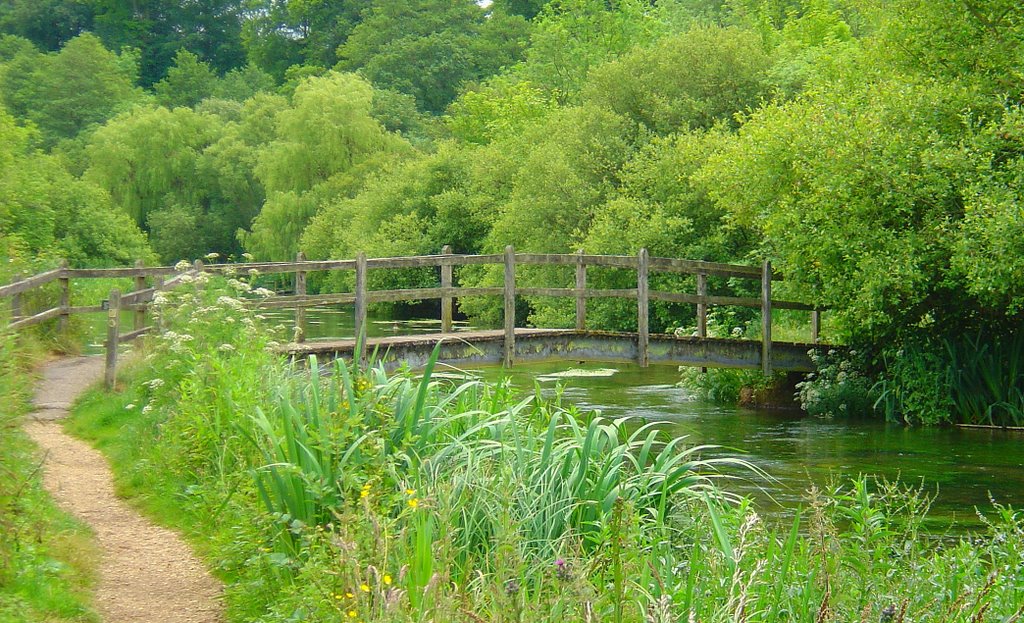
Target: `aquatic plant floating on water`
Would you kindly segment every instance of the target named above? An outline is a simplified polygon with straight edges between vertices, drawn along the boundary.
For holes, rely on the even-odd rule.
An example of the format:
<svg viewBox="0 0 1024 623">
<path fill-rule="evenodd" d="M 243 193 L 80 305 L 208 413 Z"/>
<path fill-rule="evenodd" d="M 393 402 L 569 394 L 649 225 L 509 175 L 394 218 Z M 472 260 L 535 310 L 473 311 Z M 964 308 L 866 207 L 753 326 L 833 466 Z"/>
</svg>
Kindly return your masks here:
<svg viewBox="0 0 1024 623">
<path fill-rule="evenodd" d="M 536 378 L 541 381 L 562 379 L 569 378 L 594 378 L 611 377 L 619 371 L 615 369 L 605 368 L 590 370 L 575 368 L 539 376 Z"/>
</svg>

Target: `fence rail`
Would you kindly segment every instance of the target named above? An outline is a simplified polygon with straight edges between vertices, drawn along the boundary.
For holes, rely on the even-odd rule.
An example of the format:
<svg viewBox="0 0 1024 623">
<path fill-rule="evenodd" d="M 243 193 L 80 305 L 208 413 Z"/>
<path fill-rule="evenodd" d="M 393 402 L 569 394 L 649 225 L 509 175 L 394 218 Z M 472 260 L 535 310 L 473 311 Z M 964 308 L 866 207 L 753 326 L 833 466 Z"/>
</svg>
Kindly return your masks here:
<svg viewBox="0 0 1024 623">
<path fill-rule="evenodd" d="M 637 300 L 638 363 L 646 366 L 649 338 L 649 305 L 651 301 L 696 305 L 697 337 L 707 337 L 708 308 L 713 305 L 758 308 L 762 311 L 762 364 L 765 374 L 771 373 L 772 309 L 802 310 L 811 312 L 812 341 L 819 342 L 820 309 L 805 303 L 772 299 L 771 284 L 782 279 L 767 262 L 758 267 L 649 256 L 645 248 L 636 255 L 611 255 L 518 253 L 509 245 L 502 254 L 455 255 L 447 245 L 440 254 L 408 257 L 369 258 L 360 253 L 355 259 L 318 261 L 306 260 L 300 252 L 294 262 L 264 262 L 209 264 L 197 261 L 184 270 L 177 266 L 144 267 L 140 261 L 133 267 L 89 269 L 71 269 L 64 262 L 60 267 L 0 286 L 0 299 L 11 299 L 11 319 L 6 328 L 16 330 L 58 318 L 63 329 L 72 314 L 107 312 L 107 384 L 112 386 L 116 373 L 118 344 L 130 342 L 155 330 L 146 324 L 146 315 L 157 292 L 180 284 L 185 277 L 203 272 L 223 275 L 294 274 L 294 293 L 247 301 L 255 308 L 294 308 L 296 341 L 304 342 L 306 333 L 305 310 L 316 305 L 354 304 L 356 335 L 365 335 L 367 306 L 374 303 L 441 300 L 441 333 L 452 332 L 455 300 L 466 297 L 503 296 L 505 364 L 512 365 L 515 351 L 515 301 L 517 296 L 575 298 L 575 329 L 585 331 L 588 299 L 619 298 Z M 367 284 L 368 270 L 439 268 L 440 287 L 369 290 Z M 123 294 L 114 289 L 102 306 L 70 306 L 71 279 L 133 278 L 135 290 Z M 516 266 L 575 266 L 575 287 L 520 286 L 516 281 Z M 355 289 L 350 293 L 307 294 L 307 274 L 322 271 L 355 271 Z M 453 267 L 474 265 L 504 265 L 502 286 L 466 287 L 455 285 Z M 636 271 L 636 287 L 612 289 L 587 287 L 589 266 Z M 760 298 L 708 294 L 708 277 L 760 280 Z M 58 306 L 23 315 L 22 294 L 56 281 L 60 284 L 60 300 Z M 650 289 L 650 273 L 695 275 L 696 292 L 670 292 Z M 133 311 L 133 331 L 121 333 L 121 311 Z M 366 358 L 364 339 L 359 357 Z"/>
</svg>

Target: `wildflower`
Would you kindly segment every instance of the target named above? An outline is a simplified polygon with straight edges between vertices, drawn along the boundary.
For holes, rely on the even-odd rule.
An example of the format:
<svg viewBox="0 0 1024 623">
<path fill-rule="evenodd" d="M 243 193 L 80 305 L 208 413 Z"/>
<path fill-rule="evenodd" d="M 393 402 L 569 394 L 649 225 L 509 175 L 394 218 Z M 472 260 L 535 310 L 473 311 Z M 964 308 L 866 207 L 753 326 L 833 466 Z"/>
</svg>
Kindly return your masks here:
<svg viewBox="0 0 1024 623">
<path fill-rule="evenodd" d="M 414 509 L 418 508 L 419 503 L 418 498 L 413 498 L 408 501 L 409 508 L 410 507 Z"/>
<path fill-rule="evenodd" d="M 370 592 L 370 588 L 368 584 L 364 583 L 363 582 L 360 586 L 361 591 L 366 593 Z"/>
<path fill-rule="evenodd" d="M 181 260 L 175 264 L 174 269 L 179 272 L 187 271 L 191 266 L 187 260 Z"/>
<path fill-rule="evenodd" d="M 392 577 L 388 574 L 384 574 L 383 579 L 382 579 L 384 584 L 387 585 L 391 585 L 392 583 Z"/>
<path fill-rule="evenodd" d="M 247 261 L 251 261 L 255 258 L 254 257 L 251 253 L 245 252 L 243 253 L 242 254 L 242 258 L 246 260 Z"/>
<path fill-rule="evenodd" d="M 350 591 L 349 591 L 345 593 L 345 597 L 348 599 L 352 599 L 354 596 L 354 594 Z"/>
<path fill-rule="evenodd" d="M 160 378 L 155 378 L 146 383 L 150 389 L 157 389 L 163 386 L 165 383 L 164 379 Z"/>
<path fill-rule="evenodd" d="M 146 405 L 142 410 L 142 414 L 145 415 L 150 413 L 153 409 L 154 408 L 150 405 Z"/>
<path fill-rule="evenodd" d="M 517 580 L 513 579 L 508 579 L 504 585 L 504 589 L 506 593 L 509 597 L 513 597 L 519 593 L 520 586 Z"/>
<path fill-rule="evenodd" d="M 205 255 L 204 258 L 208 260 L 214 260 L 220 257 L 220 254 L 216 252 L 212 252 Z"/>
<path fill-rule="evenodd" d="M 371 484 L 367 483 L 362 486 L 361 490 L 360 495 L 361 498 L 365 498 L 369 496 L 370 490 L 370 485 Z"/>
<path fill-rule="evenodd" d="M 136 408 L 136 405 L 133 403 L 129 403 L 129 404 L 125 406 L 125 410 L 130 411 Z"/>
<path fill-rule="evenodd" d="M 555 572 L 558 579 L 562 581 L 569 581 L 572 577 L 568 564 L 564 559 L 559 558 L 555 562 Z"/>
<path fill-rule="evenodd" d="M 218 351 L 223 352 L 232 352 L 236 350 L 234 346 L 228 343 L 224 343 L 218 347 Z"/>
<path fill-rule="evenodd" d="M 271 290 L 266 288 L 260 287 L 253 290 L 252 289 L 252 293 L 256 295 L 265 298 L 273 296 L 275 293 Z"/>
<path fill-rule="evenodd" d="M 354 610 L 350 610 L 349 612 L 348 610 L 348 615 L 350 618 L 354 618 L 357 616 L 357 612 Z"/>
<path fill-rule="evenodd" d="M 890 604 L 883 609 L 881 613 L 880 623 L 891 623 L 894 619 L 896 612 L 895 606 Z"/>
<path fill-rule="evenodd" d="M 406 489 L 405 491 L 406 495 L 410 496 L 414 496 L 416 494 L 416 490 L 414 489 Z"/>
</svg>

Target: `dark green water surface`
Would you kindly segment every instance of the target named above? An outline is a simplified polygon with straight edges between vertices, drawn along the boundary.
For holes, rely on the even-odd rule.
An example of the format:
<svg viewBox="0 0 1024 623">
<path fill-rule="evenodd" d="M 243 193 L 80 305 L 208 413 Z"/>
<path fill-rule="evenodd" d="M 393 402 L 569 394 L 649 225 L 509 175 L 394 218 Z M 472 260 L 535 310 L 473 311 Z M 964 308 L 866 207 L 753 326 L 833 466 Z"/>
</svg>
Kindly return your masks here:
<svg viewBox="0 0 1024 623">
<path fill-rule="evenodd" d="M 722 486 L 755 497 L 767 514 L 784 514 L 801 503 L 803 494 L 813 484 L 825 490 L 831 482 L 861 475 L 878 476 L 921 487 L 935 498 L 931 512 L 932 525 L 958 524 L 964 527 L 978 524 L 976 508 L 991 509 L 990 496 L 999 503 L 1024 504 L 1024 433 L 950 428 L 913 428 L 866 419 L 825 420 L 806 416 L 802 411 L 764 411 L 714 405 L 693 398 L 687 391 L 676 386 L 680 375 L 674 367 L 655 366 L 645 369 L 633 365 L 561 363 L 521 365 L 509 371 L 495 368 L 476 370 L 488 381 L 507 377 L 525 391 L 539 384 L 548 395 L 561 390 L 563 403 L 599 411 L 607 417 L 631 416 L 664 423 L 664 428 L 694 444 L 711 444 L 727 447 L 719 452 L 744 458 L 770 474 L 776 481 L 730 481 Z M 546 375 L 572 368 L 587 370 L 615 370 L 611 376 L 549 379 Z"/>
</svg>

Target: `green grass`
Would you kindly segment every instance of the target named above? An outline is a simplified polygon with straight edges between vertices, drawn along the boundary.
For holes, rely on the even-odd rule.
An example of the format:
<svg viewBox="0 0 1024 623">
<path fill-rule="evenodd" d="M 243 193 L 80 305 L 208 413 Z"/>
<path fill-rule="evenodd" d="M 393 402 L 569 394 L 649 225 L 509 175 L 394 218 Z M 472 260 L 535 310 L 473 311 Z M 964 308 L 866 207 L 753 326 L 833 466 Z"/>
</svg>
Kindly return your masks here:
<svg viewBox="0 0 1024 623">
<path fill-rule="evenodd" d="M 97 552 L 88 529 L 57 508 L 41 485 L 41 459 L 38 450 L 21 430 L 21 421 L 28 407 L 28 399 L 33 380 L 28 371 L 44 354 L 44 348 L 29 337 L 19 339 L 0 333 L 0 479 L 0 621 L 12 623 L 46 621 L 98 621 L 90 603 Z"/>
<path fill-rule="evenodd" d="M 229 621 L 497 621 L 689 621 L 893 621 L 1006 623 L 1024 614 L 1024 578 L 1018 571 L 1024 551 L 1024 515 L 1006 506 L 987 509 L 987 530 L 964 540 L 924 533 L 929 501 L 918 491 L 865 478 L 808 494 L 805 506 L 791 523 L 767 524 L 747 500 L 730 500 L 699 451 L 643 428 L 603 419 L 536 396 L 521 398 L 502 385 L 456 384 L 432 376 L 342 365 L 293 367 L 269 354 L 259 324 L 213 287 L 182 295 L 167 317 L 171 333 L 152 342 L 151 356 L 127 373 L 121 394 L 93 393 L 77 410 L 72 429 L 96 442 L 112 458 L 120 487 L 164 522 L 182 528 L 225 581 Z"/>
</svg>

